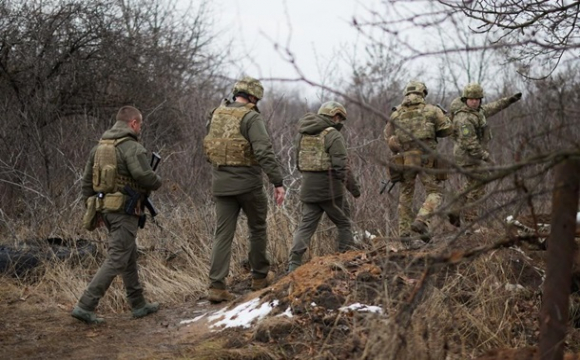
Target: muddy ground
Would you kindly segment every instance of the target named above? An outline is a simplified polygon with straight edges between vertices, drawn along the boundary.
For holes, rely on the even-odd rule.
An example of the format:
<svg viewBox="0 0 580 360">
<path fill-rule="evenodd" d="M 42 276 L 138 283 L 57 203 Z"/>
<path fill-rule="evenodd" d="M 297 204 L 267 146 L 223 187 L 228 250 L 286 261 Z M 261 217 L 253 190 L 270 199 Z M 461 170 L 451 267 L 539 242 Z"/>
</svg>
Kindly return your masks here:
<svg viewBox="0 0 580 360">
<path fill-rule="evenodd" d="M 86 325 L 70 317 L 71 305 L 46 304 L 39 295 L 29 292 L 28 288 L 17 287 L 8 276 L 0 279 L 0 359 L 312 359 L 339 359 L 378 358 L 366 349 L 372 334 L 368 331 L 376 325 L 378 315 L 370 312 L 341 311 L 341 306 L 356 303 L 379 306 L 393 315 L 416 297 L 418 287 L 424 277 L 429 255 L 441 255 L 448 239 L 440 238 L 418 251 L 403 250 L 397 242 L 386 239 L 374 239 L 374 248 L 315 258 L 290 275 L 278 274 L 273 285 L 259 292 L 248 292 L 249 277 L 236 279 L 232 289 L 240 295 L 231 304 L 213 305 L 201 298 L 194 302 L 162 307 L 158 313 L 142 319 L 132 319 L 129 314 L 105 314 L 106 323 L 102 325 Z M 525 346 L 515 351 L 507 349 L 473 351 L 447 341 L 431 353 L 434 360 L 444 352 L 446 358 L 512 359 L 516 360 L 533 359 L 539 334 L 538 315 L 545 253 L 538 248 L 499 248 L 492 254 L 508 284 L 524 289 L 525 295 L 518 295 L 506 318 L 519 322 L 513 326 L 514 335 Z M 207 317 L 184 325 L 181 321 L 241 304 L 259 297 L 260 302 L 277 304 L 266 318 L 248 328 L 221 328 L 213 326 Z M 454 251 L 474 248 L 499 235 L 475 234 L 454 243 Z M 580 335 L 572 321 L 566 348 L 575 353 L 580 346 Z M 431 276 L 431 288 L 443 287 L 449 272 L 440 271 Z M 455 302 L 469 305 L 473 295 L 466 289 L 461 293 L 451 294 Z M 457 272 L 462 272 L 461 266 L 442 264 L 442 268 Z M 392 294 L 385 298 L 384 287 L 386 283 Z M 291 318 L 282 315 L 289 309 L 293 312 Z"/>
</svg>

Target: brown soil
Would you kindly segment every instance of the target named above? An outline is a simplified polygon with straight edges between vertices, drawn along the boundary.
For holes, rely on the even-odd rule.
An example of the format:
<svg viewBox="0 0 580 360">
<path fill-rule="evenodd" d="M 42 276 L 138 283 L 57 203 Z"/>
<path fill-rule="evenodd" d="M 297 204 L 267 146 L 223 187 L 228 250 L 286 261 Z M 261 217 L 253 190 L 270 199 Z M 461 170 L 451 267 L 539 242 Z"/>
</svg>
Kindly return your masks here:
<svg viewBox="0 0 580 360">
<path fill-rule="evenodd" d="M 40 300 L 40 296 L 16 286 L 11 279 L 0 279 L 0 358 L 21 359 L 246 359 L 346 359 L 361 358 L 371 335 L 368 330 L 376 314 L 336 311 L 343 305 L 358 302 L 368 305 L 380 305 L 387 311 L 395 309 L 413 297 L 428 265 L 424 255 L 441 253 L 449 239 L 441 238 L 419 251 L 402 250 L 397 242 L 386 239 L 375 239 L 374 243 L 379 249 L 344 253 L 315 258 L 288 276 L 279 275 L 271 286 L 258 292 L 248 292 L 249 278 L 235 279 L 234 291 L 245 293 L 228 305 L 213 305 L 202 299 L 196 302 L 162 307 L 158 313 L 142 319 L 132 319 L 129 313 L 117 314 L 105 314 L 106 323 L 102 325 L 86 325 L 70 317 L 72 304 L 47 305 Z M 481 360 L 500 359 L 533 359 L 539 332 L 537 321 L 539 306 L 538 295 L 542 280 L 538 267 L 543 267 L 543 251 L 500 249 L 486 255 L 490 262 L 495 259 L 509 283 L 520 284 L 528 294 L 513 301 L 513 317 L 520 323 L 513 328 L 525 338 L 530 347 L 516 350 L 504 349 L 482 354 Z M 248 329 L 228 329 L 216 331 L 208 326 L 207 317 L 186 325 L 180 325 L 180 321 L 194 318 L 202 314 L 237 305 L 257 297 L 263 302 L 277 300 L 279 304 L 266 319 Z M 494 239 L 497 234 L 475 234 L 455 243 L 454 248 L 463 250 Z M 470 303 L 473 289 L 466 288 L 452 295 L 453 301 L 465 304 Z M 572 328 L 568 340 L 568 349 L 578 351 L 580 334 Z M 435 273 L 433 284 L 437 287 L 444 282 L 445 276 Z M 275 317 L 289 308 L 293 311 L 293 318 Z M 384 293 L 385 282 L 394 295 L 387 300 Z"/>
</svg>

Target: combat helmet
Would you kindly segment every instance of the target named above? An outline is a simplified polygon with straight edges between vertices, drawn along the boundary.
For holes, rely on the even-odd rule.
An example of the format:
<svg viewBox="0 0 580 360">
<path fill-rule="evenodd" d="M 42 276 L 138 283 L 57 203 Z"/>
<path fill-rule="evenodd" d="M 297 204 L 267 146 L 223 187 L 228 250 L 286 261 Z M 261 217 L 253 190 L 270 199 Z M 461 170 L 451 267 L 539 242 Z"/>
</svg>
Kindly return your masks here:
<svg viewBox="0 0 580 360">
<path fill-rule="evenodd" d="M 467 85 L 466 85 L 463 91 L 461 99 L 465 102 L 465 99 L 481 99 L 485 97 L 484 94 L 483 88 L 477 83 L 471 83 Z"/>
<path fill-rule="evenodd" d="M 252 96 L 256 97 L 259 101 L 263 96 L 264 89 L 260 81 L 254 78 L 246 76 L 241 79 L 235 83 L 233 87 L 232 92 L 234 96 L 240 93 L 245 93 Z"/>
<path fill-rule="evenodd" d="M 342 115 L 342 116 L 346 121 L 347 115 L 347 114 L 346 110 L 344 106 L 338 102 L 334 101 L 329 101 L 324 103 L 320 106 L 320 107 L 318 111 L 318 115 L 326 115 L 332 117 L 338 114 Z"/>
<path fill-rule="evenodd" d="M 406 86 L 404 90 L 404 96 L 406 96 L 412 93 L 416 93 L 421 95 L 424 97 L 428 95 L 428 90 L 425 84 L 421 82 L 417 81 L 410 81 Z"/>
</svg>

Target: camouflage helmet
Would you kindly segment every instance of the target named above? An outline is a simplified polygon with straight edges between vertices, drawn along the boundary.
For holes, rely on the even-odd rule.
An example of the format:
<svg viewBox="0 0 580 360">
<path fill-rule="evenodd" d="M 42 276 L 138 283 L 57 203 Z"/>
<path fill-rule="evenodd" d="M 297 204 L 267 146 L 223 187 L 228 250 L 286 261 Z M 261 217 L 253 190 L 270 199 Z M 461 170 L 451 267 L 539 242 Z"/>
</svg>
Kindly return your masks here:
<svg viewBox="0 0 580 360">
<path fill-rule="evenodd" d="M 347 117 L 347 113 L 345 107 L 341 104 L 335 101 L 329 101 L 322 104 L 318 111 L 319 116 L 320 115 L 326 115 L 332 117 L 338 114 L 340 114 L 344 117 L 345 121 Z"/>
<path fill-rule="evenodd" d="M 260 81 L 254 78 L 246 76 L 241 79 L 235 83 L 231 92 L 235 95 L 241 92 L 255 97 L 259 100 L 262 99 L 264 90 L 262 85 Z"/>
<path fill-rule="evenodd" d="M 404 96 L 406 96 L 412 93 L 417 93 L 423 96 L 423 97 L 427 96 L 428 92 L 426 85 L 424 83 L 417 81 L 410 81 L 406 86 L 404 90 Z"/>
<path fill-rule="evenodd" d="M 466 85 L 463 91 L 462 98 L 463 99 L 479 99 L 484 98 L 484 93 L 483 89 L 480 84 L 474 83 L 473 83 Z"/>
</svg>

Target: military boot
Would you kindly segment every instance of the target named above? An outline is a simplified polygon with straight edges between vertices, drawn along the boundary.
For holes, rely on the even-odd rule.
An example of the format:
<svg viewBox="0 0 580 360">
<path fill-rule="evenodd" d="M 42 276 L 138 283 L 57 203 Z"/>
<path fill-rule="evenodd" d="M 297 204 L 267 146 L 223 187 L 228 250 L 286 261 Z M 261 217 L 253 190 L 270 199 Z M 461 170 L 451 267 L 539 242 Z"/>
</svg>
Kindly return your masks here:
<svg viewBox="0 0 580 360">
<path fill-rule="evenodd" d="M 71 313 L 71 316 L 79 320 L 89 324 L 98 324 L 103 323 L 106 321 L 102 318 L 98 318 L 94 312 L 92 311 L 88 311 L 83 309 L 78 306 L 75 306 L 75 307 Z"/>
<path fill-rule="evenodd" d="M 300 264 L 294 263 L 293 262 L 289 263 L 289 264 L 287 272 L 288 274 L 294 271 L 299 267 L 300 267 Z"/>
<path fill-rule="evenodd" d="M 419 234 L 421 240 L 427 243 L 431 240 L 431 235 L 429 234 L 429 230 L 427 224 L 424 222 L 420 220 L 415 220 L 411 225 L 411 230 Z"/>
<path fill-rule="evenodd" d="M 134 318 L 141 318 L 146 316 L 150 314 L 156 313 L 159 309 L 159 303 L 155 302 L 153 303 L 145 303 L 145 305 L 139 308 L 135 309 L 132 310 L 132 314 Z"/>
<path fill-rule="evenodd" d="M 267 276 L 263 278 L 254 278 L 252 279 L 251 288 L 253 291 L 256 291 L 264 288 L 268 286 L 271 282 L 273 276 L 270 274 L 273 274 L 269 272 Z"/>
<path fill-rule="evenodd" d="M 302 263 L 302 254 L 292 252 L 290 256 L 289 261 L 288 273 L 290 273 L 298 268 Z"/>
<path fill-rule="evenodd" d="M 208 298 L 207 296 L 208 301 L 214 303 L 227 302 L 232 301 L 235 297 L 234 295 L 229 292 L 225 289 L 210 288 L 208 292 Z"/>
</svg>

